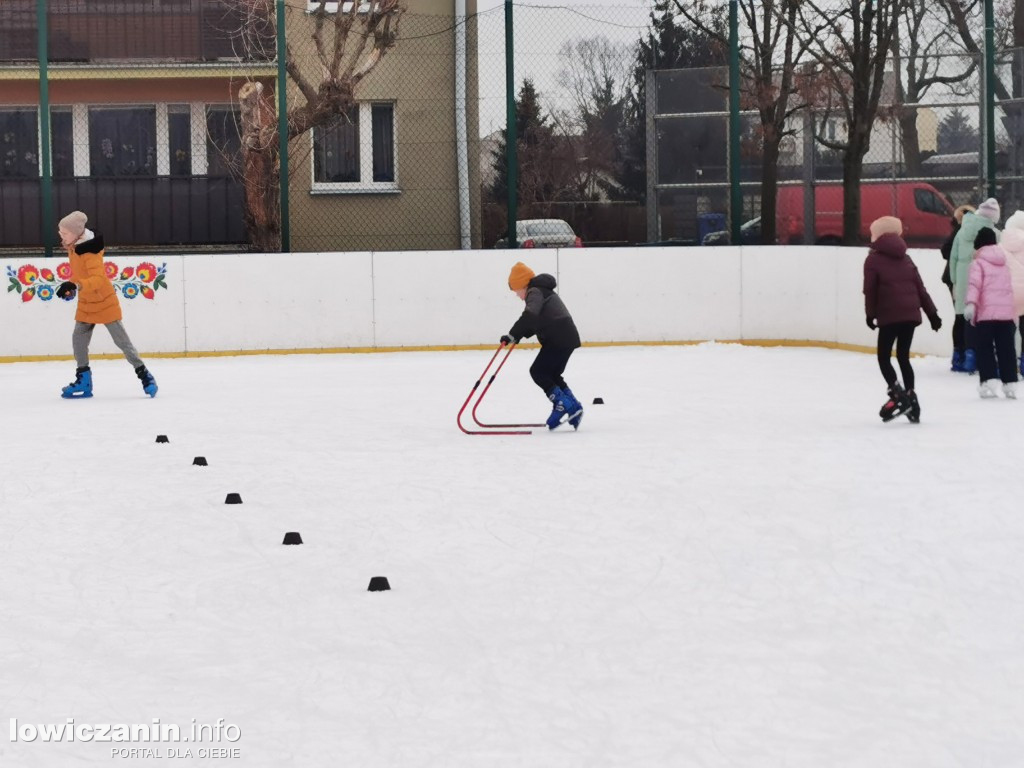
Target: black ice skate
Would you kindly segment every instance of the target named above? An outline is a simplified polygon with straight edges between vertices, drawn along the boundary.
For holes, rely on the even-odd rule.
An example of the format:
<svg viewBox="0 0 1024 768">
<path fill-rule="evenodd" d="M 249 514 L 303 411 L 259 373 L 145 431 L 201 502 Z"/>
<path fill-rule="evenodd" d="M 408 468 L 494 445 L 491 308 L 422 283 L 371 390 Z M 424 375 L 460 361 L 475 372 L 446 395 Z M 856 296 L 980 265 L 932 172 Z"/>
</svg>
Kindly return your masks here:
<svg viewBox="0 0 1024 768">
<path fill-rule="evenodd" d="M 880 410 L 879 414 L 883 422 L 889 422 L 910 410 L 912 404 L 907 394 L 897 381 L 888 390 L 889 398 Z"/>
<path fill-rule="evenodd" d="M 907 390 L 906 395 L 910 403 L 910 406 L 906 413 L 908 420 L 912 423 L 919 423 L 921 410 L 916 394 L 913 390 Z"/>
</svg>

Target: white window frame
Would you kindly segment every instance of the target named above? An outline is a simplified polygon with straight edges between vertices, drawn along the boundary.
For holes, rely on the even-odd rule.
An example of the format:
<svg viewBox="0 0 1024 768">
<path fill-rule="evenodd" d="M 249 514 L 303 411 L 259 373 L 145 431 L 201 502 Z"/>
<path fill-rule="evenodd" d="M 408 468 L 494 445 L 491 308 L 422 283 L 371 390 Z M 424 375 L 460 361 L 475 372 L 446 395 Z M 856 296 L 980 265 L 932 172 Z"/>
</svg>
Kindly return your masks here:
<svg viewBox="0 0 1024 768">
<path fill-rule="evenodd" d="M 340 3 L 336 1 L 327 2 L 324 6 L 324 13 L 333 14 L 338 12 L 339 3 L 342 7 L 342 12 L 347 13 L 351 11 L 353 3 L 352 0 L 345 0 Z M 311 14 L 319 10 L 320 4 L 319 0 L 307 0 L 307 5 L 306 12 Z M 369 12 L 370 3 L 365 0 L 360 0 L 360 4 L 357 12 L 361 14 L 365 14 Z"/>
<path fill-rule="evenodd" d="M 396 193 L 400 191 L 399 183 L 398 130 L 398 112 L 395 101 L 377 101 L 356 102 L 359 112 L 359 124 L 360 156 L 359 160 L 360 182 L 318 182 L 315 177 L 316 170 L 315 155 L 315 129 L 309 130 L 311 194 L 337 194 Z M 392 106 L 392 149 L 394 172 L 394 181 L 384 182 L 373 182 L 373 155 L 372 106 L 386 104 Z"/>
</svg>

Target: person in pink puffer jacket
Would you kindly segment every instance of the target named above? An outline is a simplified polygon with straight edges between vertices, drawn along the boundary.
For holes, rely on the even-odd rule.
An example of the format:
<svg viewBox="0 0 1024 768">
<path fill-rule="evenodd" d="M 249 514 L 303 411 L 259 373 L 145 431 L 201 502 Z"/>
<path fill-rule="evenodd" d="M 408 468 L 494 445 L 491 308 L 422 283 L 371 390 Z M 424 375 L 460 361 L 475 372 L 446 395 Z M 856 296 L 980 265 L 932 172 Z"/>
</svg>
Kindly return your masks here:
<svg viewBox="0 0 1024 768">
<path fill-rule="evenodd" d="M 1024 209 L 1013 214 L 1006 222 L 1003 238 L 1000 244 L 1006 254 L 1011 276 L 1015 307 L 1015 312 L 1018 317 L 1018 327 L 1024 331 Z M 1024 349 L 1023 347 L 1020 362 L 1021 375 L 1024 375 Z"/>
<path fill-rule="evenodd" d="M 1010 270 L 1005 252 L 997 243 L 995 231 L 984 229 L 977 234 L 974 244 L 977 250 L 969 269 L 964 314 L 965 320 L 975 326 L 975 344 L 980 379 L 979 392 L 982 398 L 998 397 L 994 382 L 997 372 L 996 357 L 1005 397 L 1016 398 L 1015 385 L 1017 378 L 1015 347 L 1016 321 L 1017 317 Z"/>
</svg>

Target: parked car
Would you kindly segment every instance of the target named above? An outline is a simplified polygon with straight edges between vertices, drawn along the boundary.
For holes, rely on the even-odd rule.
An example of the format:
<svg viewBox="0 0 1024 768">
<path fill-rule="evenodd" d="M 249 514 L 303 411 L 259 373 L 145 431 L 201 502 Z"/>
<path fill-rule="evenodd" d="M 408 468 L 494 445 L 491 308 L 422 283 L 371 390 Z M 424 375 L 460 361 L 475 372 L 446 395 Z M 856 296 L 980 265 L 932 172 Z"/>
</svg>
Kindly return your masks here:
<svg viewBox="0 0 1024 768">
<path fill-rule="evenodd" d="M 954 207 L 938 189 L 927 183 L 897 181 L 884 183 L 864 183 L 861 188 L 861 212 L 859 234 L 863 243 L 870 240 L 869 227 L 874 220 L 885 215 L 897 216 L 903 223 L 903 239 L 912 247 L 939 247 L 949 236 Z M 842 239 L 843 196 L 841 183 L 819 185 L 815 187 L 815 217 L 814 242 L 820 244 L 839 244 Z M 804 231 L 804 186 L 779 186 L 777 201 L 777 223 L 778 243 L 802 243 Z"/>
<path fill-rule="evenodd" d="M 566 221 L 558 219 L 530 219 L 517 221 L 516 226 L 516 238 L 519 248 L 550 248 L 583 247 L 583 243 Z M 494 248 L 509 248 L 506 232 L 495 244 Z"/>
</svg>

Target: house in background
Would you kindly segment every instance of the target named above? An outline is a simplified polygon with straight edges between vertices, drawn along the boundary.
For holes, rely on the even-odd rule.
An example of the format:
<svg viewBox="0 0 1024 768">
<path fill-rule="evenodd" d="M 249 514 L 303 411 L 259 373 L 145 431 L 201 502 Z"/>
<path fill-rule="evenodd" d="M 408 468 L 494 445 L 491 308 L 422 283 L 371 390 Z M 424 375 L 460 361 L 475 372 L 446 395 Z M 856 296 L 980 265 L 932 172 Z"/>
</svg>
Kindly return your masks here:
<svg viewBox="0 0 1024 768">
<path fill-rule="evenodd" d="M 395 47 L 388 51 L 355 92 L 358 102 L 349 114 L 292 142 L 290 157 L 291 248 L 298 251 L 459 249 L 464 231 L 474 248 L 480 245 L 480 163 L 476 0 L 466 0 L 466 23 L 456 24 L 454 0 L 406 0 Z M 296 59 L 316 84 L 318 64 L 311 41 L 314 18 L 293 13 L 288 16 L 288 35 Z M 462 147 L 456 130 L 457 104 L 456 34 L 464 30 L 466 35 L 465 112 L 467 135 Z M 302 103 L 300 91 L 290 78 L 288 86 L 289 105 Z M 320 4 L 314 0 L 286 0 L 289 6 L 313 9 Z M 466 171 L 460 174 L 460 151 Z M 329 12 L 339 4 L 326 3 Z"/>
<path fill-rule="evenodd" d="M 48 63 L 54 209 L 57 216 L 71 209 L 85 209 L 113 247 L 194 250 L 247 247 L 239 156 L 238 92 L 247 82 L 260 81 L 273 103 L 277 68 L 273 32 L 243 15 L 244 4 L 231 0 L 50 0 L 48 7 Z M 290 186 L 292 250 L 325 250 L 459 248 L 461 231 L 471 222 L 474 244 L 479 243 L 479 192 L 479 163 L 468 162 L 469 184 L 460 184 L 455 113 L 455 3 L 450 0 L 418 0 L 402 19 L 398 42 L 356 91 L 360 101 L 346 118 L 292 140 Z M 36 0 L 5 0 L 0 6 L 0 250 L 21 251 L 43 246 Z M 302 66 L 316 65 L 308 0 L 287 0 L 289 41 Z M 469 54 L 467 85 L 468 158 L 477 158 L 475 21 L 467 22 Z M 299 93 L 290 82 L 287 96 L 298 101 Z M 469 0 L 467 12 L 472 20 L 476 1 Z"/>
<path fill-rule="evenodd" d="M 235 4 L 218 0 L 148 0 L 144 2 L 53 0 L 48 5 L 48 61 L 54 209 L 57 215 L 72 209 L 85 210 L 113 245 L 150 247 L 242 244 L 247 240 L 241 214 L 242 186 L 231 168 L 238 146 L 236 93 L 241 82 L 257 76 L 272 87 L 277 66 L 260 53 L 267 48 L 238 44 L 243 22 Z M 39 92 L 36 4 L 33 0 L 5 0 L 0 13 L 0 248 L 21 248 L 42 246 Z"/>
</svg>

